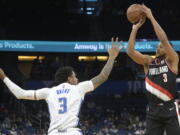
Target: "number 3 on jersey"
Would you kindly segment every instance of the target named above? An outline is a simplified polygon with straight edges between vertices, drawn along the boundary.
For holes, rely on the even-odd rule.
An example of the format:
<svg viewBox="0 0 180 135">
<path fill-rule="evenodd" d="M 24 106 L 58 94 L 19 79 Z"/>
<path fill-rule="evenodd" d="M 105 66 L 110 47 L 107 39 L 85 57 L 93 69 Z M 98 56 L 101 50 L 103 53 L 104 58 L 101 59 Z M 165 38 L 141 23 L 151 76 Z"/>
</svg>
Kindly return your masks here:
<svg viewBox="0 0 180 135">
<path fill-rule="evenodd" d="M 168 81 L 167 76 L 167 74 L 165 72 L 163 75 L 163 81 L 166 82 Z"/>
<path fill-rule="evenodd" d="M 63 97 L 58 99 L 60 104 L 60 108 L 58 113 L 61 114 L 63 114 L 67 112 L 67 98 Z"/>
</svg>

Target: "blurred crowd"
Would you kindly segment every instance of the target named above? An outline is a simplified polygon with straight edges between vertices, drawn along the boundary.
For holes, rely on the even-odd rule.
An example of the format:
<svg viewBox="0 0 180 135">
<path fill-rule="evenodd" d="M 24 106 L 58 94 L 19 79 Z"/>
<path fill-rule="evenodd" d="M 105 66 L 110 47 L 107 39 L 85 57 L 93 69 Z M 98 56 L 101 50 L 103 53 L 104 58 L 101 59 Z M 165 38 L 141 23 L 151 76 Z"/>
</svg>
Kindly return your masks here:
<svg viewBox="0 0 180 135">
<path fill-rule="evenodd" d="M 95 76 L 101 71 L 106 62 L 107 61 L 97 61 L 99 60 L 91 61 L 78 61 L 76 58 L 76 56 L 73 57 L 73 53 L 71 57 L 70 55 L 67 59 L 64 55 L 64 57 L 47 57 L 44 59 L 43 60 L 35 59 L 33 62 L 30 74 L 30 79 L 39 80 L 53 80 L 54 78 L 54 74 L 58 68 L 68 65 L 68 66 L 72 66 L 80 79 L 82 80 L 94 77 Z M 116 61 L 113 69 L 109 79 L 112 80 L 135 80 L 143 78 L 144 73 L 143 72 L 143 68 L 142 66 L 137 64 L 130 59 L 130 58 L 125 55 L 121 55 Z"/>
</svg>

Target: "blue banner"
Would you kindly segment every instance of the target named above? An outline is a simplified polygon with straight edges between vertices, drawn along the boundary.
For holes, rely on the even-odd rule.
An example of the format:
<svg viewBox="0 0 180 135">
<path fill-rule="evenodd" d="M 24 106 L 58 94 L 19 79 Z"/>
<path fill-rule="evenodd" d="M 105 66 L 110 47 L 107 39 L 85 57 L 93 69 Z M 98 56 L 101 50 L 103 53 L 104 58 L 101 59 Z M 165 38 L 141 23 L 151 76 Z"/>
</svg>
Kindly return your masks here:
<svg viewBox="0 0 180 135">
<path fill-rule="evenodd" d="M 73 41 L 74 42 L 58 41 L 60 42 L 52 41 L 26 41 L 8 40 L 0 40 L 0 51 L 5 51 L 24 52 L 70 52 L 74 53 L 79 52 L 91 52 L 89 53 L 98 52 L 106 52 L 109 47 L 111 46 L 111 42 L 106 42 L 102 41 L 96 42 L 91 42 L 83 41 L 79 42 Z M 155 52 L 155 50 L 158 43 L 159 45 L 159 41 L 137 41 L 135 45 L 135 49 L 141 52 Z M 180 51 L 180 42 L 179 40 L 177 41 L 170 41 L 173 43 L 175 51 Z M 122 44 L 124 47 L 121 52 L 125 52 L 127 47 L 127 42 L 123 42 Z"/>
</svg>

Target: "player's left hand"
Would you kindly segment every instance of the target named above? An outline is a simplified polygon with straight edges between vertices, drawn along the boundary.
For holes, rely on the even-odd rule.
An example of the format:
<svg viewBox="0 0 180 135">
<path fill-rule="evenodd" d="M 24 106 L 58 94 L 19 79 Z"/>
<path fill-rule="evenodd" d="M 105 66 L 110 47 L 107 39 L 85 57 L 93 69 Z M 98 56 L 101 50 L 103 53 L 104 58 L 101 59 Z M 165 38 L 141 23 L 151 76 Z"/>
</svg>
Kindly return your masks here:
<svg viewBox="0 0 180 135">
<path fill-rule="evenodd" d="M 146 6 L 147 5 L 142 4 L 142 9 L 145 14 L 146 14 L 147 18 L 151 19 L 152 17 L 153 19 L 153 15 L 151 9 Z"/>
<path fill-rule="evenodd" d="M 117 57 L 119 53 L 122 48 L 122 46 L 120 49 L 120 44 L 122 43 L 118 43 L 118 39 L 117 37 L 114 43 L 114 38 L 111 39 L 112 45 L 110 49 L 108 49 L 109 57 L 115 59 L 117 58 L 115 57 Z"/>
<path fill-rule="evenodd" d="M 3 70 L 0 68 L 0 79 L 3 80 L 6 76 Z"/>
</svg>

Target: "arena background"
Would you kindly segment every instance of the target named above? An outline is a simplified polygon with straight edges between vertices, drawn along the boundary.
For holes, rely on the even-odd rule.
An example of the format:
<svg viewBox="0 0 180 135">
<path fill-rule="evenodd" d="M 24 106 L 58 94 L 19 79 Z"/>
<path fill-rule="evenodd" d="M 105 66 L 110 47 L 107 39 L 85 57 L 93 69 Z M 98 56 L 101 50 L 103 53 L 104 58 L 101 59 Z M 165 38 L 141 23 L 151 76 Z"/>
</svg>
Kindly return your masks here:
<svg viewBox="0 0 180 135">
<path fill-rule="evenodd" d="M 152 9 L 154 15 L 167 34 L 169 39 L 174 45 L 175 50 L 179 53 L 180 49 L 180 11 L 176 0 L 171 1 L 169 0 L 149 1 L 137 0 L 39 0 L 35 1 L 31 0 L 16 0 L 12 1 L 8 0 L 0 0 L 0 67 L 4 69 L 7 75 L 20 86 L 26 89 L 37 89 L 45 86 L 49 86 L 53 80 L 56 69 L 63 66 L 73 66 L 80 80 L 81 81 L 89 79 L 100 72 L 107 59 L 107 55 L 106 50 L 110 44 L 110 38 L 118 36 L 123 43 L 126 47 L 132 25 L 128 21 L 126 17 L 126 10 L 128 6 L 134 3 L 144 3 Z M 85 135 L 145 135 L 145 114 L 147 101 L 144 92 L 144 77 L 143 68 L 132 61 L 125 53 L 124 48 L 118 57 L 109 80 L 95 91 L 87 95 L 81 109 L 80 118 L 80 127 Z M 17 100 L 0 81 L 0 135 L 43 135 L 47 134 L 49 123 L 49 116 L 46 103 L 43 101 L 35 101 Z M 136 46 L 139 51 L 149 54 L 153 57 L 155 46 L 158 42 L 150 22 L 147 20 L 139 32 L 137 38 L 138 38 Z M 177 79 L 177 87 L 180 91 L 180 86 Z"/>
</svg>

